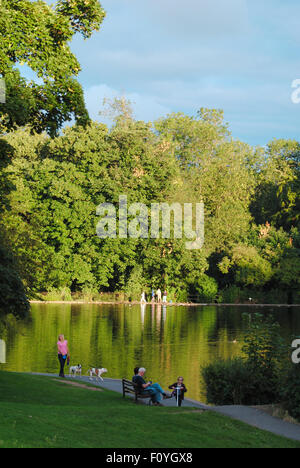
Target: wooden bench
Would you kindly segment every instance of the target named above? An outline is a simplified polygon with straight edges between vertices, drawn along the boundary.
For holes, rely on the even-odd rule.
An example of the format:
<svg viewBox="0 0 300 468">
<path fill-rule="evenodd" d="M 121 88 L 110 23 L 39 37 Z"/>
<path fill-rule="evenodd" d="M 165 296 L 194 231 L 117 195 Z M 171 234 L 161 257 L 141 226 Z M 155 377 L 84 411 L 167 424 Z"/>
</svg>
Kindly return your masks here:
<svg viewBox="0 0 300 468">
<path fill-rule="evenodd" d="M 148 405 L 152 405 L 151 393 L 146 391 L 145 392 L 141 394 L 138 385 L 131 381 L 126 379 L 122 379 L 123 397 L 124 399 L 126 394 L 126 393 L 135 395 L 135 402 L 138 402 L 138 399 L 149 399 Z"/>
</svg>

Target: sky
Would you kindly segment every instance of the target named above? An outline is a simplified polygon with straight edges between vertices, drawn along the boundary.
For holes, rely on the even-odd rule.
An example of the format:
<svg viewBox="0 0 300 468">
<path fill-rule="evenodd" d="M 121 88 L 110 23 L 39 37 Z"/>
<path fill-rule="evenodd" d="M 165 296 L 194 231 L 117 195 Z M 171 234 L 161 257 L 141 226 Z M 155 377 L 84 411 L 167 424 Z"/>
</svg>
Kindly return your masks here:
<svg viewBox="0 0 300 468">
<path fill-rule="evenodd" d="M 99 32 L 86 41 L 80 36 L 76 36 L 72 42 L 71 47 L 82 67 L 79 80 L 83 86 L 88 110 L 93 120 L 101 120 L 99 113 L 102 107 L 103 99 L 123 95 L 132 101 L 136 119 L 151 121 L 173 112 L 183 112 L 192 116 L 202 107 L 223 109 L 233 137 L 254 145 L 265 145 L 274 138 L 289 138 L 298 139 L 300 122 L 300 103 L 292 103 L 292 83 L 300 77 L 300 30 L 299 26 L 300 10 L 300 0 L 195 0 L 102 0 L 101 4 L 106 11 L 106 17 Z"/>
</svg>

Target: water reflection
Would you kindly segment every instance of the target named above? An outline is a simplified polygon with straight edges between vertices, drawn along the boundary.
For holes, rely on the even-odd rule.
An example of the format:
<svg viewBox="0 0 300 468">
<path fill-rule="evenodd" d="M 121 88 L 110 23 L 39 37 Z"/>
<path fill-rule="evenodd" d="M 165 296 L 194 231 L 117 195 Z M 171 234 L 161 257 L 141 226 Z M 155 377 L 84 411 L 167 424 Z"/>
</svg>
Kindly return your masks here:
<svg viewBox="0 0 300 468">
<path fill-rule="evenodd" d="M 142 303 L 140 307 L 141 307 L 141 321 L 143 328 L 144 326 L 144 321 L 145 317 L 146 305 L 145 303 Z"/>
<path fill-rule="evenodd" d="M 6 344 L 4 340 L 0 339 L 0 362 L 1 364 L 5 364 L 6 362 Z"/>
<path fill-rule="evenodd" d="M 133 306 L 113 305 L 69 305 L 46 304 L 32 306 L 30 316 L 26 321 L 14 322 L 5 332 L 6 352 L 0 368 L 13 371 L 57 372 L 58 366 L 56 351 L 57 336 L 62 332 L 69 341 L 71 356 L 71 365 L 81 363 L 84 374 L 90 365 L 108 368 L 107 378 L 131 377 L 134 366 L 143 366 L 147 368 L 147 377 L 160 382 L 166 387 L 176 381 L 178 375 L 184 375 L 189 397 L 205 401 L 203 383 L 201 377 L 201 366 L 219 359 L 240 355 L 247 323 L 243 318 L 244 308 L 221 308 L 213 306 L 195 308 L 158 305 L 153 304 Z M 300 309 L 290 310 L 283 308 L 274 311 L 281 324 L 283 336 L 289 339 L 291 335 L 300 334 Z M 0 361 L 3 356 L 0 344 Z M 264 313 L 270 312 L 264 308 Z"/>
</svg>

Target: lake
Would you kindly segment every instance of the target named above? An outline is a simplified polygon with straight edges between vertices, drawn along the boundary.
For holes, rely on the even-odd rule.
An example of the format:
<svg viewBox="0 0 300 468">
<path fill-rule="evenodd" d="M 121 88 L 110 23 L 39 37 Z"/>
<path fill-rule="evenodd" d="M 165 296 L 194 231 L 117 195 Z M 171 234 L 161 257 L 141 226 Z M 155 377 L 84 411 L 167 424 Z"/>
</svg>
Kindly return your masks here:
<svg viewBox="0 0 300 468">
<path fill-rule="evenodd" d="M 132 377 L 134 366 L 147 367 L 147 379 L 160 382 L 165 388 L 176 381 L 179 375 L 183 376 L 188 390 L 188 397 L 205 402 L 205 392 L 201 374 L 201 367 L 216 360 L 240 355 L 249 319 L 243 315 L 248 312 L 273 313 L 281 325 L 283 336 L 289 344 L 295 335 L 300 335 L 300 308 L 274 307 L 263 308 L 251 307 L 220 307 L 214 306 L 192 307 L 123 305 L 57 304 L 32 304 L 30 315 L 26 320 L 12 322 L 8 330 L 0 332 L 0 369 L 9 371 L 58 373 L 58 362 L 56 348 L 58 334 L 63 333 L 69 342 L 71 357 L 71 365 L 82 364 L 85 374 L 89 366 L 105 367 L 109 370 L 107 377 L 115 378 Z"/>
</svg>

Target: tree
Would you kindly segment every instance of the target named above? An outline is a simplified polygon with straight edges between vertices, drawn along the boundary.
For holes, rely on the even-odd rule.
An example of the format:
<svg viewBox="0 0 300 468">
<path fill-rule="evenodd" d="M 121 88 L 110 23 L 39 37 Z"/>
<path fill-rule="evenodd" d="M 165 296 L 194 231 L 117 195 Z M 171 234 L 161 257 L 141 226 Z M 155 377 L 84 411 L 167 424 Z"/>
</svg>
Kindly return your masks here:
<svg viewBox="0 0 300 468">
<path fill-rule="evenodd" d="M 32 292 L 51 287 L 68 287 L 74 290 L 86 287 L 115 290 L 124 287 L 134 267 L 142 262 L 144 247 L 142 239 L 99 239 L 96 234 L 96 227 L 99 220 L 96 213 L 97 206 L 103 202 L 118 204 L 119 196 L 125 193 L 130 204 L 139 200 L 149 204 L 153 201 L 164 201 L 172 191 L 173 183 L 172 177 L 176 170 L 176 163 L 168 155 L 151 129 L 145 123 L 133 122 L 125 132 L 123 127 L 113 129 L 110 133 L 103 124 L 91 124 L 84 129 L 77 126 L 65 130 L 63 135 L 52 140 L 42 135 L 31 135 L 29 131 L 22 130 L 6 136 L 5 141 L 11 150 L 11 162 L 5 171 L 6 178 L 16 189 L 8 195 L 9 206 L 3 214 L 1 222 L 5 227 L 13 250 L 21 261 L 22 277 Z"/>
<path fill-rule="evenodd" d="M 29 123 L 35 131 L 41 132 L 45 130 L 51 135 L 55 135 L 64 122 L 70 120 L 73 116 L 79 124 L 86 124 L 89 119 L 85 106 L 82 88 L 76 79 L 81 67 L 68 44 L 77 31 L 85 38 L 90 37 L 93 31 L 99 29 L 105 15 L 104 11 L 97 0 L 59 0 L 54 8 L 49 6 L 43 1 L 17 0 L 2 0 L 0 4 L 0 36 L 1 40 L 0 61 L 0 73 L 5 80 L 7 90 L 6 103 L 0 105 L 0 131 L 6 131 Z M 27 81 L 19 72 L 18 68 L 26 64 L 36 75 L 36 80 Z"/>
<path fill-rule="evenodd" d="M 285 140 L 273 140 L 267 147 L 265 155 L 263 155 L 260 167 L 256 174 L 257 181 L 256 192 L 251 205 L 251 211 L 255 218 L 256 224 L 264 224 L 268 222 L 279 228 L 282 227 L 287 231 L 292 227 L 299 227 L 300 213 L 300 146 L 298 142 L 293 140 Z"/>
<path fill-rule="evenodd" d="M 15 316 L 24 318 L 27 314 L 29 310 L 29 303 L 26 296 L 26 292 L 18 272 L 17 264 L 14 259 L 5 243 L 2 232 L 0 235 L 0 309 L 0 315 L 14 314 Z"/>
<path fill-rule="evenodd" d="M 210 254 L 216 250 L 220 250 L 246 239 L 251 219 L 249 207 L 255 187 L 255 181 L 252 173 L 249 169 L 249 161 L 253 156 L 253 149 L 249 146 L 238 141 L 231 141 L 229 131 L 223 121 L 223 113 L 217 110 L 201 109 L 196 118 L 190 117 L 183 114 L 172 114 L 156 122 L 155 127 L 159 134 L 170 144 L 170 150 L 174 155 L 181 169 L 181 174 L 184 184 L 180 189 L 191 202 L 203 201 L 205 206 L 205 248 Z"/>
<path fill-rule="evenodd" d="M 99 112 L 99 115 L 107 118 L 113 121 L 116 126 L 121 127 L 125 127 L 134 121 L 133 114 L 132 102 L 126 99 L 124 95 L 120 97 L 117 97 L 113 99 L 105 98 L 103 100 L 103 110 Z"/>
<path fill-rule="evenodd" d="M 281 258 L 275 273 L 275 277 L 281 288 L 289 290 L 288 299 L 289 303 L 292 304 L 294 299 L 294 294 L 299 291 L 300 283 L 300 278 L 299 274 L 300 268 L 300 248 L 293 248 L 291 245 L 287 246 Z"/>
</svg>

